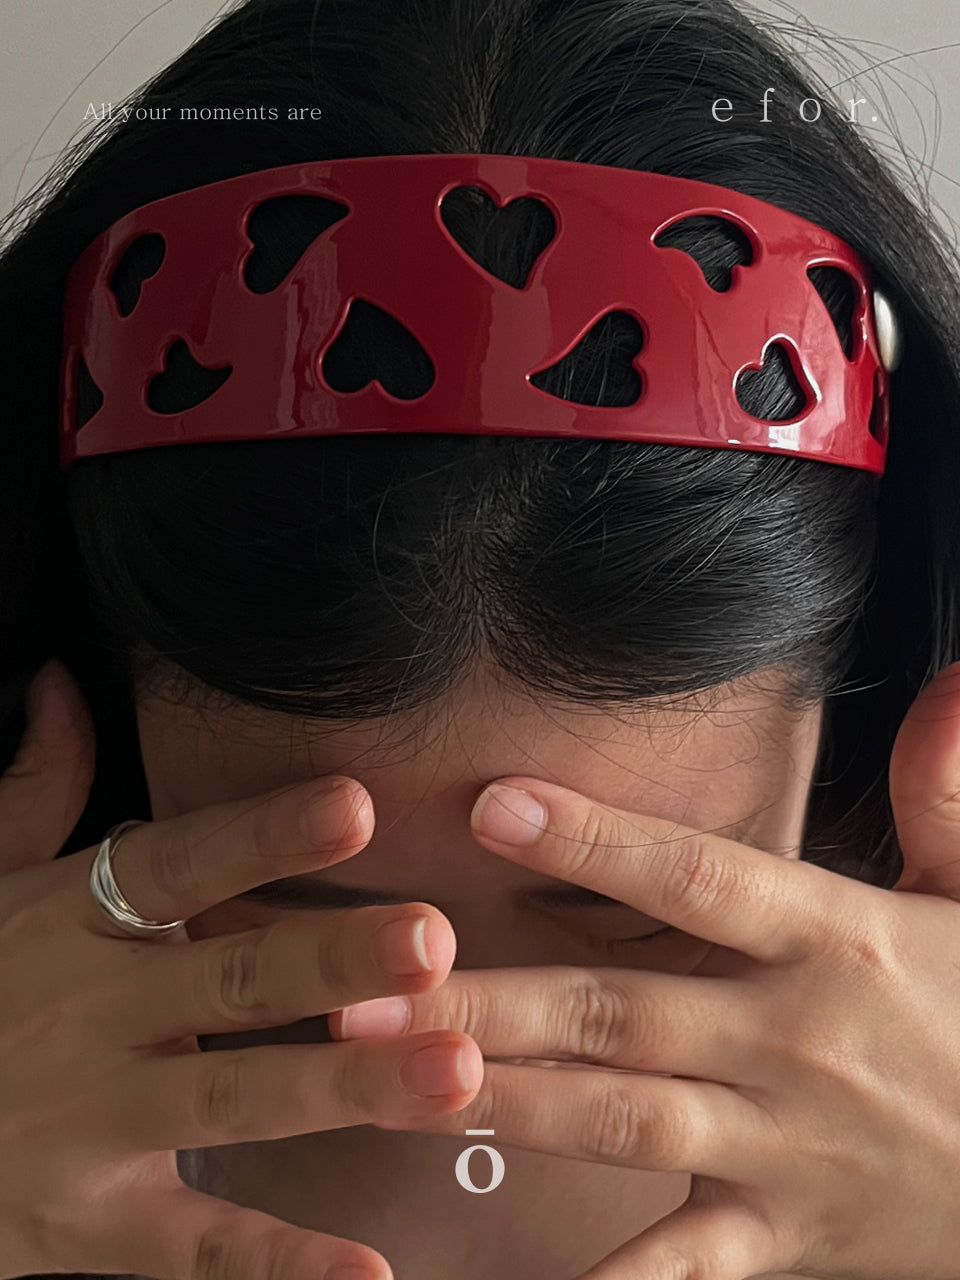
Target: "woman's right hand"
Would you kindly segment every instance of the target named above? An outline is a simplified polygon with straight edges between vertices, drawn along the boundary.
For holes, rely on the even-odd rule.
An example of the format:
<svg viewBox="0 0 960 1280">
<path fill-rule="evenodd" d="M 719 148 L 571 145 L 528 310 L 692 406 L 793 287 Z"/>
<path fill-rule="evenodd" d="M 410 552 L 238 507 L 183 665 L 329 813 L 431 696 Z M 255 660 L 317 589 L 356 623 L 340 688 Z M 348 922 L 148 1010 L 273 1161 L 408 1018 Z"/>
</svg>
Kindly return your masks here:
<svg viewBox="0 0 960 1280">
<path fill-rule="evenodd" d="M 62 663 L 51 660 L 33 681 L 27 729 L 17 756 L 0 783 L 0 1280 L 38 1273 L 130 1273 L 165 1280 L 333 1280 L 340 1265 L 361 1267 L 352 1280 L 390 1280 L 392 1273 L 383 1256 L 367 1246 L 303 1228 L 188 1188 L 177 1174 L 176 1150 L 266 1140 L 328 1129 L 460 1110 L 479 1092 L 484 1060 L 472 1038 L 451 1030 L 377 1040 L 275 1045 L 201 1053 L 196 1037 L 283 1025 L 378 996 L 426 991 L 446 980 L 456 951 L 453 930 L 441 912 L 424 902 L 308 915 L 226 936 L 191 941 L 184 927 L 158 939 L 124 937 L 91 896 L 88 879 L 97 846 L 56 860 L 85 806 L 95 767 L 93 720 L 79 687 Z M 113 864 L 122 895 L 148 920 L 187 919 L 258 884 L 338 863 L 366 846 L 375 825 L 370 797 L 357 781 L 329 777 L 137 827 L 122 835 Z M 407 1094 L 397 1075 L 402 1062 L 431 1045 L 448 1092 L 428 1098 Z M 387 925 L 394 956 L 413 957 L 413 924 L 424 916 L 431 968 L 412 976 L 392 976 L 383 962 Z M 323 802 L 301 826 L 309 801 Z"/>
</svg>

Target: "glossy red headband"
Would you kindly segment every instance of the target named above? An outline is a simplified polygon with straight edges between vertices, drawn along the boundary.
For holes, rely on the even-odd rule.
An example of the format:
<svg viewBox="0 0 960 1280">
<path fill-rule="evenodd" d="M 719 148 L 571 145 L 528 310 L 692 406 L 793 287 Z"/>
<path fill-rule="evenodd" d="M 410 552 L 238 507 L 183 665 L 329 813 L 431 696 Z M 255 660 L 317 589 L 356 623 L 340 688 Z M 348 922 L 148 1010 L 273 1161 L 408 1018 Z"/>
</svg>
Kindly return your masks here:
<svg viewBox="0 0 960 1280">
<path fill-rule="evenodd" d="M 828 231 L 777 207 L 723 187 L 634 170 L 520 156 L 429 154 L 324 160 L 258 171 L 169 196 L 127 213 L 87 247 L 70 272 L 65 295 L 60 454 L 64 470 L 78 458 L 173 444 L 393 431 L 595 437 L 750 450 L 811 458 L 883 474 L 888 432 L 888 375 L 878 348 L 879 295 L 874 299 L 868 265 L 856 251 Z M 552 211 L 556 234 L 534 257 L 522 288 L 503 281 L 467 254 L 446 227 L 440 207 L 453 188 L 481 188 L 491 217 L 511 219 L 511 201 L 532 196 Z M 637 351 L 625 359 L 636 373 L 637 398 L 628 405 L 586 405 L 539 388 L 536 376 L 565 359 L 596 323 L 613 311 L 639 322 Z M 425 385 L 409 400 L 384 389 L 373 346 L 362 385 L 345 387 L 335 374 L 338 341 L 352 341 L 374 309 L 415 352 Z M 277 282 L 253 278 L 259 209 L 292 196 L 315 198 L 328 220 Z M 726 219 L 748 237 L 753 261 L 732 268 L 729 289 L 714 289 L 687 251 L 654 243 L 668 227 L 699 214 Z M 786 421 L 761 420 L 744 411 L 737 397 L 740 376 L 761 368 L 774 342 L 784 350 L 807 404 Z M 849 358 L 807 269 L 824 265 L 845 270 L 854 285 L 853 338 Z M 172 366 L 208 369 L 204 399 L 189 405 L 156 398 Z M 133 296 L 116 293 L 116 269 L 137 241 L 148 265 Z"/>
</svg>

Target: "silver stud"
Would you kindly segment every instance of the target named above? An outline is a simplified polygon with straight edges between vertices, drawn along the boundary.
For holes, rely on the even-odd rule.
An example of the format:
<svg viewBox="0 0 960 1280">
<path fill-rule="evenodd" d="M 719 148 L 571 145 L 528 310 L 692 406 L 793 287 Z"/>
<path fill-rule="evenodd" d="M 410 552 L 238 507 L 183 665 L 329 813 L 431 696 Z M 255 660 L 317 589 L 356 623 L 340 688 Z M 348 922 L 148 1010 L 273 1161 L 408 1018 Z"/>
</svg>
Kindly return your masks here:
<svg viewBox="0 0 960 1280">
<path fill-rule="evenodd" d="M 899 367 L 902 357 L 902 335 L 896 313 L 886 296 L 879 290 L 873 290 L 873 306 L 878 346 L 882 362 L 887 372 L 892 373 Z"/>
</svg>

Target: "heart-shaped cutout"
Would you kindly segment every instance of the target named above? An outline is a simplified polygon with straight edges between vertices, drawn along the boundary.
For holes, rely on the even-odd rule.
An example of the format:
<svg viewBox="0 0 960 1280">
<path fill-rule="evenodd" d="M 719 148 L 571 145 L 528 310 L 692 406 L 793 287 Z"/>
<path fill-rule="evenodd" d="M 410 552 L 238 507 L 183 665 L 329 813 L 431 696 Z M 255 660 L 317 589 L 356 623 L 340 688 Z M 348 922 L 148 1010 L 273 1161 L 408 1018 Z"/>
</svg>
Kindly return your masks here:
<svg viewBox="0 0 960 1280">
<path fill-rule="evenodd" d="M 75 403 L 75 428 L 79 430 L 98 412 L 104 401 L 103 393 L 94 380 L 84 359 L 80 357 L 77 361 Z"/>
<path fill-rule="evenodd" d="M 382 309 L 362 299 L 352 299 L 342 329 L 322 358 L 321 373 L 328 386 L 339 392 L 356 392 L 376 380 L 386 392 L 399 399 L 415 399 L 427 393 L 435 379 L 435 369 L 430 357 L 415 336 L 398 320 Z"/>
<path fill-rule="evenodd" d="M 554 365 L 530 375 L 529 380 L 532 385 L 560 399 L 592 406 L 621 407 L 635 403 L 641 395 L 644 380 L 632 363 L 643 346 L 643 329 L 635 317 L 623 311 L 611 311 L 599 318 L 570 352 Z"/>
<path fill-rule="evenodd" d="M 163 262 L 166 248 L 164 238 L 158 233 L 147 233 L 136 238 L 125 250 L 110 277 L 108 284 L 116 299 L 120 315 L 126 317 L 132 313 L 138 302 L 144 281 L 156 274 Z"/>
<path fill-rule="evenodd" d="M 772 342 L 766 347 L 761 365 L 747 365 L 735 382 L 735 392 L 738 403 L 750 415 L 765 421 L 784 421 L 801 415 L 814 399 L 813 391 L 801 367 L 799 377 L 787 348 L 781 342 Z"/>
<path fill-rule="evenodd" d="M 853 277 L 843 269 L 831 266 L 816 266 L 807 268 L 807 275 L 825 304 L 847 359 L 853 362 L 857 353 L 858 326 L 856 322 L 859 297 L 859 289 Z"/>
<path fill-rule="evenodd" d="M 194 407 L 212 396 L 232 373 L 232 365 L 215 368 L 206 368 L 195 359 L 184 339 L 178 337 L 169 347 L 163 371 L 151 378 L 147 391 L 147 402 L 150 409 L 157 413 L 166 414 L 178 413 Z"/>
<path fill-rule="evenodd" d="M 441 201 L 440 214 L 445 227 L 464 253 L 485 271 L 514 288 L 523 289 L 538 259 L 556 235 L 556 221 L 550 208 L 541 200 L 534 197 L 516 197 L 500 207 L 481 187 L 461 186 L 450 190 Z"/>
<path fill-rule="evenodd" d="M 350 212 L 344 203 L 322 197 L 302 194 L 294 194 L 270 198 L 262 202 L 252 210 L 247 221 L 246 234 L 255 247 L 242 268 L 244 283 L 253 292 L 260 294 L 269 292 L 278 287 L 314 241 Z"/>
<path fill-rule="evenodd" d="M 750 267 L 754 258 L 751 242 L 743 230 L 729 219 L 714 215 L 688 215 L 670 224 L 654 237 L 654 244 L 659 248 L 684 252 L 696 262 L 708 286 L 716 292 L 725 292 L 731 287 L 733 267 Z"/>
</svg>

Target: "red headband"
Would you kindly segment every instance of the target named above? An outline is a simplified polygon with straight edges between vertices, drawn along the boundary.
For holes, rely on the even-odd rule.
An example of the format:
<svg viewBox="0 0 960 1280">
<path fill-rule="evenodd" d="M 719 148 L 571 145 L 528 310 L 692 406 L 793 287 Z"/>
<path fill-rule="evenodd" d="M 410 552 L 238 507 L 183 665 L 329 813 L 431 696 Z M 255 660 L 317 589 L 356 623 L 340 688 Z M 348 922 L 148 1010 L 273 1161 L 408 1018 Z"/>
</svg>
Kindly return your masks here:
<svg viewBox="0 0 960 1280">
<path fill-rule="evenodd" d="M 827 230 L 778 207 L 723 187 L 629 169 L 517 156 L 429 154 L 323 160 L 254 172 L 156 200 L 122 217 L 87 247 L 70 272 L 65 293 L 60 456 L 65 471 L 76 458 L 172 444 L 392 431 L 594 437 L 741 449 L 811 458 L 882 474 L 887 446 L 889 377 L 880 355 L 869 267 L 857 252 Z M 462 249 L 441 218 L 443 198 L 460 186 L 479 187 L 491 200 L 489 214 L 509 220 L 512 200 L 532 196 L 550 208 L 556 223 L 555 236 L 536 256 L 521 289 L 490 273 Z M 538 388 L 535 376 L 561 361 L 609 312 L 625 312 L 639 323 L 638 351 L 626 358 L 637 376 L 638 398 L 623 407 L 585 405 Z M 362 328 L 362 303 L 386 313 L 425 352 L 429 386 L 413 400 L 386 391 L 372 366 L 362 387 L 336 390 L 324 377 L 325 359 L 343 331 Z M 257 251 L 247 221 L 263 203 L 290 195 L 323 197 L 343 206 L 279 281 L 261 293 L 244 274 Z M 653 243 L 667 227 L 698 214 L 731 221 L 750 240 L 752 263 L 732 268 L 729 289 L 715 289 L 687 251 Z M 735 390 L 739 375 L 761 367 L 774 341 L 784 349 L 807 403 L 786 421 L 761 420 L 742 409 Z M 152 389 L 172 358 L 217 371 L 200 403 L 161 412 L 150 407 Z M 852 352 L 846 356 L 830 313 L 806 272 L 815 265 L 845 270 L 854 285 Z M 136 240 L 148 236 L 155 258 L 134 302 L 122 306 L 112 284 L 117 265 Z M 78 381 L 93 412 L 78 426 Z"/>
</svg>

